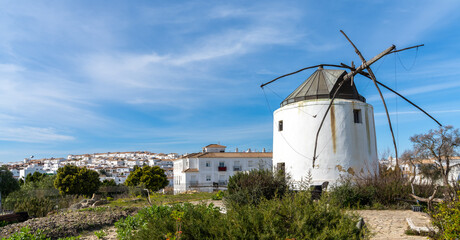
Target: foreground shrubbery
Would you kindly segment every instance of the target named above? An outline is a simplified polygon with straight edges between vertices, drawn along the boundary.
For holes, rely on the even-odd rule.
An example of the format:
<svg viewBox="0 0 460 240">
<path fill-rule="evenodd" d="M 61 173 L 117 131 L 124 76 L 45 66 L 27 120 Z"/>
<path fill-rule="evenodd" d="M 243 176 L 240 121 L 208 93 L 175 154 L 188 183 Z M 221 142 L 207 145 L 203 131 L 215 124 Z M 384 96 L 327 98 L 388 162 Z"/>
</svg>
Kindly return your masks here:
<svg viewBox="0 0 460 240">
<path fill-rule="evenodd" d="M 459 195 L 457 199 L 451 202 L 446 202 L 439 204 L 431 214 L 433 220 L 433 224 L 440 229 L 439 238 L 442 239 L 456 239 L 460 238 L 460 192 L 457 194 Z"/>
<path fill-rule="evenodd" d="M 412 192 L 411 186 L 409 180 L 401 175 L 401 173 L 390 169 L 388 170 L 382 167 L 381 166 L 379 173 L 367 177 L 351 179 L 343 179 L 339 185 L 332 187 L 329 193 L 331 199 L 342 207 L 349 208 L 359 208 L 363 207 L 370 208 L 406 208 L 411 207 L 409 203 L 402 200 L 414 200 L 409 196 Z M 417 195 L 423 197 L 429 197 L 432 193 L 435 185 L 414 185 L 414 188 Z"/>
<path fill-rule="evenodd" d="M 228 187 L 228 196 L 226 196 L 226 203 L 235 204 L 239 205 L 244 204 L 257 204 L 263 199 L 267 199 L 269 200 L 278 196 L 283 196 L 288 190 L 288 184 L 283 174 L 279 173 L 274 173 L 269 170 L 253 170 L 249 172 L 239 172 L 229 178 Z"/>
<path fill-rule="evenodd" d="M 212 206 L 187 204 L 168 206 L 154 206 L 141 210 L 137 215 L 127 218 L 116 223 L 118 239 L 163 239 L 168 235 L 181 235 L 181 239 L 303 239 L 358 239 L 363 232 L 356 228 L 357 217 L 344 214 L 338 207 L 328 203 L 325 199 L 318 201 L 312 201 L 309 192 L 296 193 L 288 193 L 281 197 L 270 200 L 263 199 L 256 205 L 248 204 L 228 209 L 226 214 L 220 213 L 218 208 Z M 177 219 L 177 213 L 183 214 L 181 218 Z"/>
<path fill-rule="evenodd" d="M 47 238 L 45 234 L 44 234 L 42 230 L 38 230 L 34 232 L 33 232 L 27 227 L 23 227 L 17 232 L 11 235 L 11 236 L 7 238 L 3 238 L 0 240 L 51 240 L 51 238 Z M 60 238 L 57 240 L 77 240 L 81 238 L 77 235 L 76 237 L 72 237 Z"/>
<path fill-rule="evenodd" d="M 78 200 L 78 197 L 74 196 L 61 196 L 58 190 L 54 188 L 53 184 L 56 176 L 43 176 L 42 178 L 36 181 L 27 181 L 22 185 L 20 190 L 11 193 L 4 199 L 3 208 L 17 212 L 28 212 L 29 216 L 40 217 L 46 216 L 49 212 L 57 209 L 66 208 L 71 204 Z"/>
</svg>

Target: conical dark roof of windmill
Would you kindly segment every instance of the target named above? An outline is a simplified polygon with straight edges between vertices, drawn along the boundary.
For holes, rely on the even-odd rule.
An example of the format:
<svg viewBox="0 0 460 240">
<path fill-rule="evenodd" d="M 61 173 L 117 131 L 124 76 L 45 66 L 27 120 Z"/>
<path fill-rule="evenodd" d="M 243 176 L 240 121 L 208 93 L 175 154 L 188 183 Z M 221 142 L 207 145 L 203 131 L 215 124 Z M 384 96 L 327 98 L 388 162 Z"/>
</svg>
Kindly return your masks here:
<svg viewBox="0 0 460 240">
<path fill-rule="evenodd" d="M 312 99 L 331 99 L 338 85 L 343 79 L 347 73 L 345 70 L 325 69 L 320 67 L 305 81 L 294 91 L 285 99 L 282 101 L 281 106 L 300 101 Z M 345 80 L 348 81 L 344 83 L 337 94 L 336 99 L 355 99 L 360 101 L 365 102 L 365 98 L 360 95 L 359 94 L 354 84 L 351 86 L 350 80 Z"/>
</svg>

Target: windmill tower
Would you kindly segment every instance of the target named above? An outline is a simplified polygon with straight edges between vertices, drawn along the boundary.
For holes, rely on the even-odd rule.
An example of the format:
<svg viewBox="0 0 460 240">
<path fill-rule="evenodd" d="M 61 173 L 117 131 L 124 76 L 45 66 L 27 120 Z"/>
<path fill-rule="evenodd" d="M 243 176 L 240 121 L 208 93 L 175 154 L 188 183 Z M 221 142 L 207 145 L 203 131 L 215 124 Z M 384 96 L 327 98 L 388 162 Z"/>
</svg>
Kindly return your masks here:
<svg viewBox="0 0 460 240">
<path fill-rule="evenodd" d="M 365 176 L 375 172 L 378 168 L 377 150 L 373 108 L 358 92 L 354 84 L 354 76 L 359 74 L 373 81 L 374 85 L 379 93 L 385 110 L 395 150 L 396 166 L 398 166 L 398 152 L 390 117 L 380 86 L 399 96 L 434 120 L 438 125 L 442 126 L 438 121 L 418 106 L 397 92 L 377 80 L 370 66 L 386 55 L 422 46 L 424 45 L 419 45 L 398 50 L 393 45 L 371 59 L 367 61 L 354 44 L 342 30 L 341 32 L 353 47 L 363 63 L 356 68 L 353 63 L 349 66 L 343 63 L 339 65 L 327 64 L 322 64 L 304 68 L 294 72 L 281 76 L 261 85 L 261 88 L 281 78 L 298 73 L 305 70 L 319 67 L 316 71 L 281 103 L 281 107 L 274 112 L 273 159 L 274 168 L 289 174 L 295 185 L 309 179 L 314 186 L 325 182 L 336 183 L 343 176 Z M 342 69 L 324 69 L 324 66 Z"/>
<path fill-rule="evenodd" d="M 373 107 L 359 94 L 355 86 L 350 84 L 350 79 L 338 91 L 320 132 L 317 145 L 318 151 L 316 161 L 313 166 L 313 155 L 317 130 L 321 122 L 321 116 L 325 115 L 333 94 L 348 72 L 344 70 L 324 69 L 321 65 L 316 71 L 281 103 L 281 107 L 274 112 L 273 147 L 273 162 L 275 167 L 285 169 L 296 183 L 310 174 L 315 185 L 325 182 L 333 183 L 339 179 L 341 175 L 366 175 L 375 171 L 378 164 Z"/>
</svg>

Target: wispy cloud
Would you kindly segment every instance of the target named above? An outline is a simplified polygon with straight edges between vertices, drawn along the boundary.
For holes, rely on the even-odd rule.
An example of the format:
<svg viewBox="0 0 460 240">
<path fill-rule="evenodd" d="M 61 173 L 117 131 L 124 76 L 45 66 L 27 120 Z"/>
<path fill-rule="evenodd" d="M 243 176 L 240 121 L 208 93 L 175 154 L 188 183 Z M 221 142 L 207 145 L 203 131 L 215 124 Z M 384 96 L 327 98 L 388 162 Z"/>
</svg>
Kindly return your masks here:
<svg viewBox="0 0 460 240">
<path fill-rule="evenodd" d="M 399 90 L 398 92 L 405 97 L 413 95 L 436 92 L 443 90 L 455 88 L 459 88 L 460 86 L 460 82 L 456 81 L 457 82 L 448 82 L 432 84 L 416 87 L 415 87 L 408 89 Z M 378 95 L 372 95 L 366 99 L 370 102 L 380 102 L 381 100 L 380 96 Z M 383 93 L 384 97 L 386 100 L 398 97 L 399 98 L 400 97 L 392 93 Z"/>
<path fill-rule="evenodd" d="M 452 109 L 450 110 L 444 110 L 432 111 L 428 112 L 431 114 L 443 114 L 456 113 L 460 113 L 460 109 Z M 389 112 L 390 115 L 400 115 L 417 114 L 424 114 L 423 112 L 419 111 L 402 111 L 398 112 L 394 111 L 393 112 Z M 384 112 L 379 112 L 374 114 L 377 116 L 387 115 L 386 114 L 385 112 Z"/>
<path fill-rule="evenodd" d="M 25 127 L 10 127 L 6 128 L 0 128 L 0 140 L 5 141 L 25 142 L 32 143 L 46 143 L 60 141 L 70 141 L 75 139 L 73 136 L 65 135 L 57 133 L 55 129 L 49 128 Z"/>
</svg>

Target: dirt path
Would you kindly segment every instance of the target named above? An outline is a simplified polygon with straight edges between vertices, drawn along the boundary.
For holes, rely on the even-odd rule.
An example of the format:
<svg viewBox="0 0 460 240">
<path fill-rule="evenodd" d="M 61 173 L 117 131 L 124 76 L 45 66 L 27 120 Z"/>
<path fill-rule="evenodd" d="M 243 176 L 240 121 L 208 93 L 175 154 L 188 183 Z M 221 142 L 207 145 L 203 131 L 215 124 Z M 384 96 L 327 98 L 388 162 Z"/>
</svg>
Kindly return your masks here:
<svg viewBox="0 0 460 240">
<path fill-rule="evenodd" d="M 370 238 L 374 240 L 389 239 L 428 239 L 427 237 L 419 236 L 414 236 L 406 235 L 404 231 L 408 229 L 406 218 L 411 218 L 416 226 L 427 226 L 431 227 L 430 219 L 426 213 L 416 212 L 408 210 L 358 210 L 356 213 L 362 216 L 366 224 L 374 235 Z"/>
</svg>

